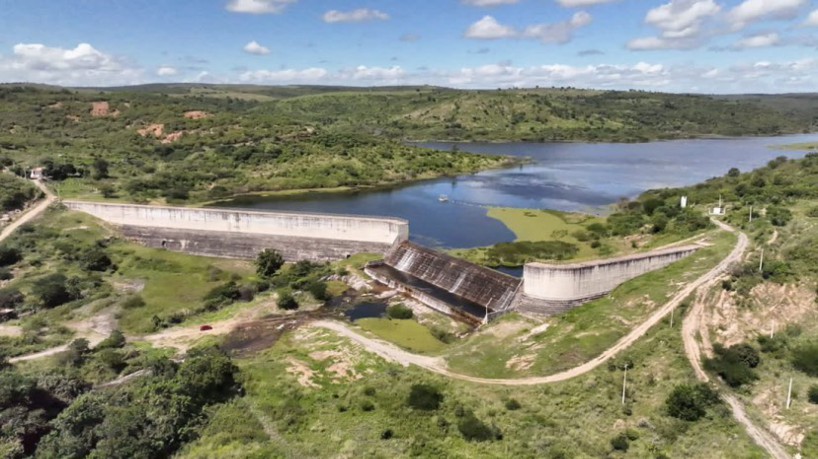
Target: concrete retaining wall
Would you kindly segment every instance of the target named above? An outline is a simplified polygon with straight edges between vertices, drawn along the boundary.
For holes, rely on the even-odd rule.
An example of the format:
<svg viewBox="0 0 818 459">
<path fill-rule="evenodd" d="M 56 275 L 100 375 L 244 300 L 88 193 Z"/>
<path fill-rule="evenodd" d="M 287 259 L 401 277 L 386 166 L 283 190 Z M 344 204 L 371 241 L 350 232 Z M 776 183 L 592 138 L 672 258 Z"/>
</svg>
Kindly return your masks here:
<svg viewBox="0 0 818 459">
<path fill-rule="evenodd" d="M 523 294 L 530 300 L 541 300 L 557 309 L 564 310 L 582 302 L 603 296 L 625 282 L 649 272 L 662 268 L 686 257 L 698 250 L 700 246 L 684 246 L 663 250 L 592 262 L 561 265 L 534 263 L 527 264 L 524 268 L 523 285 Z"/>
<path fill-rule="evenodd" d="M 362 252 L 385 254 L 393 247 L 408 239 L 408 222 L 401 219 L 285 212 L 264 212 L 227 209 L 205 209 L 96 203 L 77 201 L 63 201 L 64 205 L 71 209 L 84 212 L 120 227 L 125 237 L 152 247 L 160 247 L 200 255 L 252 259 L 264 248 L 273 248 L 281 252 L 287 260 L 337 260 Z"/>
</svg>

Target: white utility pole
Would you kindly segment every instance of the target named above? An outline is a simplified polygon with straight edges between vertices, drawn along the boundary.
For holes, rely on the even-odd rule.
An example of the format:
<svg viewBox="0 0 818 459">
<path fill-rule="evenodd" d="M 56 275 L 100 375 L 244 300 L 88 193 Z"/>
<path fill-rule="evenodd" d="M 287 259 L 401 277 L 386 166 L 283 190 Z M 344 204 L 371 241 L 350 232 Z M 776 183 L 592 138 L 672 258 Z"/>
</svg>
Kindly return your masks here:
<svg viewBox="0 0 818 459">
<path fill-rule="evenodd" d="M 673 328 L 674 320 L 674 318 L 675 308 L 671 310 L 670 325 L 671 328 Z"/>
<path fill-rule="evenodd" d="M 793 378 L 790 378 L 789 385 L 787 400 L 786 408 L 789 409 L 791 405 L 792 388 L 793 384 Z"/>
<path fill-rule="evenodd" d="M 622 405 L 626 404 L 625 403 L 626 397 L 626 387 L 627 375 L 628 365 L 626 364 L 625 366 L 623 379 L 622 398 Z"/>
<path fill-rule="evenodd" d="M 761 252 L 761 254 L 759 266 L 759 272 L 763 273 L 764 254 L 764 250 L 762 247 Z"/>
<path fill-rule="evenodd" d="M 753 208 L 754 207 L 750 206 L 749 220 L 750 224 L 753 220 Z"/>
</svg>

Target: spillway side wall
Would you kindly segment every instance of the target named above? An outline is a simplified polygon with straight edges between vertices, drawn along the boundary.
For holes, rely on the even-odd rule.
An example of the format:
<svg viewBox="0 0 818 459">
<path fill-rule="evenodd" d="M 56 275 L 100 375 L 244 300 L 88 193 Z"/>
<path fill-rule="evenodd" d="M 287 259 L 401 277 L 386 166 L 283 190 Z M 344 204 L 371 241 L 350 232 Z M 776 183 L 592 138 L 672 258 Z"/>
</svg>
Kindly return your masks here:
<svg viewBox="0 0 818 459">
<path fill-rule="evenodd" d="M 572 265 L 552 265 L 537 263 L 531 263 L 524 266 L 523 293 L 529 298 L 561 303 L 575 303 L 603 296 L 625 282 L 647 273 L 667 266 L 691 255 L 700 247 L 697 246 L 686 246 L 677 248 L 597 262 Z"/>
</svg>

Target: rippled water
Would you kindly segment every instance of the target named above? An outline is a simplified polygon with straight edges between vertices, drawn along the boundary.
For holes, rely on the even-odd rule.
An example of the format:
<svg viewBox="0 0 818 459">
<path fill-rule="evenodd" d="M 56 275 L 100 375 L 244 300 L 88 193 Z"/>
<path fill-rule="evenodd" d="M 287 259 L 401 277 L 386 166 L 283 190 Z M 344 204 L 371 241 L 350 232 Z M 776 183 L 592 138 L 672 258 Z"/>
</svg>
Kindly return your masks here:
<svg viewBox="0 0 818 459">
<path fill-rule="evenodd" d="M 427 246 L 447 248 L 463 248 L 489 245 L 514 239 L 514 235 L 501 223 L 486 216 L 488 206 L 492 206 L 597 212 L 622 197 L 634 197 L 648 189 L 691 185 L 712 177 L 723 175 L 733 166 L 745 171 L 760 167 L 777 156 L 802 157 L 804 152 L 785 152 L 770 147 L 777 145 L 818 141 L 818 134 L 781 137 L 673 141 L 633 144 L 543 143 L 456 144 L 460 150 L 483 154 L 498 154 L 532 158 L 532 163 L 519 167 L 420 183 L 388 190 L 331 194 L 309 194 L 286 198 L 240 199 L 221 205 L 262 209 L 396 216 L 410 220 L 411 239 Z M 420 145 L 441 150 L 451 150 L 455 143 L 426 143 Z M 445 194 L 450 202 L 439 202 L 438 197 Z"/>
</svg>

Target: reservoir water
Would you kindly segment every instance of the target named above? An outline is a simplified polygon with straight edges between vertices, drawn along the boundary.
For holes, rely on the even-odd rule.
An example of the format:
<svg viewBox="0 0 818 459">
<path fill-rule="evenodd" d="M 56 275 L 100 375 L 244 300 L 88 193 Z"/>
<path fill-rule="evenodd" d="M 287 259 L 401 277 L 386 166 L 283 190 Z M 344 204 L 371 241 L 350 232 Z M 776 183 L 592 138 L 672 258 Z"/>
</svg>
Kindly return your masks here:
<svg viewBox="0 0 818 459">
<path fill-rule="evenodd" d="M 779 137 L 687 140 L 636 144 L 582 143 L 472 143 L 468 144 L 424 143 L 418 145 L 441 150 L 450 150 L 455 147 L 472 153 L 506 155 L 531 158 L 532 163 L 517 167 L 418 183 L 392 189 L 343 193 L 313 193 L 281 198 L 241 198 L 218 205 L 269 210 L 284 210 L 401 217 L 410 221 L 411 239 L 423 245 L 442 248 L 469 248 L 513 240 L 515 235 L 501 223 L 487 216 L 487 206 L 598 212 L 623 197 L 634 197 L 649 189 L 691 185 L 726 173 L 732 166 L 746 172 L 761 166 L 778 156 L 803 157 L 806 153 L 777 150 L 774 146 L 818 141 L 818 134 Z M 447 195 L 448 202 L 439 202 L 440 195 Z"/>
</svg>

